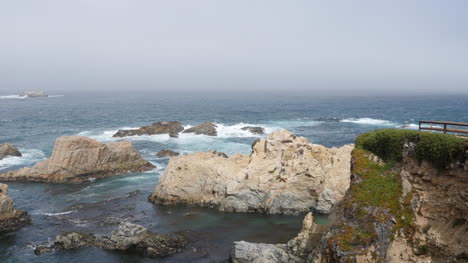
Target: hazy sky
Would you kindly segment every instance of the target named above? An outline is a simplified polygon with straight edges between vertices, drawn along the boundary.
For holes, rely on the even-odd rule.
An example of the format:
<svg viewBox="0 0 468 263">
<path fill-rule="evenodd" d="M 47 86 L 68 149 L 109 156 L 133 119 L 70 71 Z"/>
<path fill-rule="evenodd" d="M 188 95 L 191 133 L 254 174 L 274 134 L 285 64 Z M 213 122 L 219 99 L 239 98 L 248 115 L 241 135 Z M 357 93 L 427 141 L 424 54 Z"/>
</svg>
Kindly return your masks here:
<svg viewBox="0 0 468 263">
<path fill-rule="evenodd" d="M 367 1 L 257 0 L 73 0 L 0 0 L 0 92 L 30 90 L 87 89 L 97 90 L 114 89 L 193 89 L 262 89 L 279 88 L 287 90 L 342 89 L 373 89 L 426 90 L 454 92 L 468 92 L 468 0 L 409 0 Z"/>
</svg>

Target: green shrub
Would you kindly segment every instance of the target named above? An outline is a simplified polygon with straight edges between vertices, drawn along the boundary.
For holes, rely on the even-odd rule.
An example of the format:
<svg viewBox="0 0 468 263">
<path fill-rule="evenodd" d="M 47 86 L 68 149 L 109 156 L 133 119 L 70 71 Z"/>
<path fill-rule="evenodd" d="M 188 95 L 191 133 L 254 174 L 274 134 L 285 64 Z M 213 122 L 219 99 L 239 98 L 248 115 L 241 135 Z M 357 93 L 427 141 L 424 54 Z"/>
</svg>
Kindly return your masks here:
<svg viewBox="0 0 468 263">
<path fill-rule="evenodd" d="M 464 145 L 468 140 L 447 134 L 434 133 L 397 129 L 381 129 L 362 134 L 357 137 L 355 143 L 357 148 L 369 151 L 377 155 L 385 161 L 400 161 L 402 158 L 403 147 L 405 142 L 413 142 L 417 144 L 416 149 L 416 157 L 419 161 L 426 160 L 437 168 L 442 169 L 458 158 L 463 158 Z"/>
</svg>

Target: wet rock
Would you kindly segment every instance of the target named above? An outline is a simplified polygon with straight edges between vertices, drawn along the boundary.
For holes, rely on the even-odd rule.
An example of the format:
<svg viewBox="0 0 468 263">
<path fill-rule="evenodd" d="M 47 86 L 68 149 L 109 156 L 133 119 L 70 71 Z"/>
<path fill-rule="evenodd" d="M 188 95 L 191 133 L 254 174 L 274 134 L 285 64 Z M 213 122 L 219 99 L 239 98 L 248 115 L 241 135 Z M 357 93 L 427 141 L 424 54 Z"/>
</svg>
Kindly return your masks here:
<svg viewBox="0 0 468 263">
<path fill-rule="evenodd" d="M 18 149 L 13 144 L 9 143 L 3 143 L 5 144 L 0 144 L 0 160 L 8 156 L 16 156 L 21 157 L 22 155 Z"/>
<path fill-rule="evenodd" d="M 188 242 L 186 238 L 180 234 L 161 234 L 149 232 L 143 226 L 126 222 L 122 222 L 119 226 L 117 230 L 113 231 L 110 236 L 100 236 L 88 233 L 83 233 L 73 232 L 64 234 L 57 236 L 54 242 L 49 245 L 41 245 L 36 247 L 34 252 L 37 256 L 45 253 L 49 253 L 53 251 L 73 249 L 83 247 L 96 247 L 108 250 L 112 250 L 123 251 L 130 254 L 136 254 L 147 257 L 154 257 L 167 256 L 179 252 Z"/>
<path fill-rule="evenodd" d="M 266 132 L 265 131 L 263 127 L 257 126 L 245 126 L 247 127 L 243 127 L 240 129 L 248 131 L 253 134 L 262 135 Z"/>
<path fill-rule="evenodd" d="M 203 123 L 194 127 L 187 129 L 182 132 L 186 133 L 189 133 L 202 134 L 210 136 L 217 136 L 217 129 L 216 131 L 217 126 L 211 122 L 207 122 Z"/>
<path fill-rule="evenodd" d="M 31 220 L 26 211 L 20 210 L 16 210 L 14 207 L 13 202 L 9 195 L 7 190 L 8 186 L 5 184 L 0 184 L 0 234 L 15 231 L 31 223 Z"/>
<path fill-rule="evenodd" d="M 161 158 L 164 157 L 172 157 L 180 155 L 178 154 L 180 153 L 171 150 L 167 150 L 166 149 L 159 151 L 156 155 L 156 156 Z"/>
<path fill-rule="evenodd" d="M 327 148 L 323 146 L 309 143 L 305 138 L 296 136 L 285 130 L 272 133 L 266 139 L 261 139 L 254 144 L 251 154 L 235 154 L 229 157 L 214 151 L 200 152 L 171 158 L 167 168 L 160 180 L 158 186 L 149 198 L 150 201 L 161 204 L 180 204 L 197 205 L 217 208 L 222 211 L 231 212 L 248 212 L 274 214 L 297 214 L 317 209 L 326 214 L 333 204 L 341 199 L 349 186 L 350 153 L 354 146 L 349 145 L 338 148 Z M 284 143 L 285 139 L 292 142 Z"/>
<path fill-rule="evenodd" d="M 102 143 L 96 141 L 82 136 L 64 136 L 57 139 L 51 156 L 48 160 L 37 163 L 31 168 L 24 168 L 16 171 L 0 174 L 0 180 L 9 181 L 23 181 L 59 183 L 70 182 L 76 183 L 86 181 L 92 178 L 98 178 L 105 177 L 117 174 L 122 174 L 132 172 L 141 172 L 153 169 L 154 165 L 144 160 L 136 150 L 132 146 L 131 142 L 124 142 Z"/>
<path fill-rule="evenodd" d="M 172 137 L 178 137 L 178 133 L 184 130 L 183 126 L 180 122 L 174 121 L 169 122 L 167 121 L 161 121 L 153 124 L 149 126 L 145 126 L 138 129 L 128 130 L 120 130 L 112 137 L 123 137 L 130 136 L 145 135 L 168 134 Z"/>
</svg>

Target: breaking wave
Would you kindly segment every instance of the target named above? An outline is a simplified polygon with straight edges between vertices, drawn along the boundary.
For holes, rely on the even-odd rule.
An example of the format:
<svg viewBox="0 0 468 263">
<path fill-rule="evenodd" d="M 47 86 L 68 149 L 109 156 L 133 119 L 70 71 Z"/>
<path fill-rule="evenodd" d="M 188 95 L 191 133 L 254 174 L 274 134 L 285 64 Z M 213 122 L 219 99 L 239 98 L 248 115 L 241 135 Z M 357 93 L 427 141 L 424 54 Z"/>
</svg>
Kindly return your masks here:
<svg viewBox="0 0 468 263">
<path fill-rule="evenodd" d="M 347 119 L 343 119 L 339 122 L 350 123 L 361 124 L 365 125 L 369 125 L 388 126 L 394 126 L 398 124 L 387 120 L 376 119 L 368 118 L 349 118 Z"/>
</svg>

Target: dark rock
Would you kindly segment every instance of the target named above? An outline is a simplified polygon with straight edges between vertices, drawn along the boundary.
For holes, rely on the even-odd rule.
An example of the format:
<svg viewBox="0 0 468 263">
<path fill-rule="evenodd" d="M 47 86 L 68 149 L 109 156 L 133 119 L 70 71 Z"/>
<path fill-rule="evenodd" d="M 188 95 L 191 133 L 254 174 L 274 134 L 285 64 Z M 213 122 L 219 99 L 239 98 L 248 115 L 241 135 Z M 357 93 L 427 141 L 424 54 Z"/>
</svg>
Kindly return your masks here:
<svg viewBox="0 0 468 263">
<path fill-rule="evenodd" d="M 143 226 L 125 222 L 119 225 L 118 229 L 112 232 L 111 236 L 99 236 L 87 233 L 72 232 L 57 236 L 54 242 L 50 245 L 40 245 L 35 248 L 34 253 L 38 255 L 64 249 L 73 249 L 83 247 L 96 247 L 109 250 L 123 251 L 132 254 L 136 254 L 147 257 L 154 257 L 167 256 L 179 252 L 188 242 L 186 238 L 180 234 L 161 234 L 149 232 Z"/>
<path fill-rule="evenodd" d="M 0 160 L 1 160 L 7 156 L 18 156 L 18 157 L 22 156 L 22 155 L 17 148 L 13 144 L 9 143 L 3 143 L 5 144 L 0 144 Z"/>
<path fill-rule="evenodd" d="M 254 134 L 263 135 L 265 132 L 264 128 L 259 126 L 247 126 L 240 129 L 245 130 L 250 132 L 250 133 Z"/>
<path fill-rule="evenodd" d="M 8 194 L 8 186 L 5 184 L 0 184 L 0 234 L 15 231 L 31 223 L 31 220 L 26 211 L 20 210 L 16 210 L 14 207 L 13 201 Z"/>
<path fill-rule="evenodd" d="M 180 153 L 170 150 L 163 150 L 159 151 L 156 155 L 156 156 L 161 158 L 162 157 L 172 157 L 180 155 L 178 154 Z"/>
<path fill-rule="evenodd" d="M 189 133 L 202 134 L 210 136 L 217 136 L 217 132 L 216 128 L 217 126 L 211 122 L 206 122 L 191 128 L 185 130 L 184 133 Z"/>
<path fill-rule="evenodd" d="M 141 135 L 169 134 L 172 137 L 178 137 L 178 133 L 184 130 L 184 129 L 181 123 L 176 121 L 172 122 L 163 121 L 155 123 L 149 126 L 145 126 L 138 129 L 130 130 L 120 130 L 112 137 L 121 137 Z"/>
</svg>

